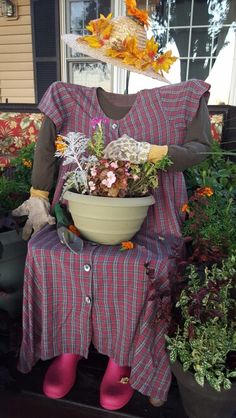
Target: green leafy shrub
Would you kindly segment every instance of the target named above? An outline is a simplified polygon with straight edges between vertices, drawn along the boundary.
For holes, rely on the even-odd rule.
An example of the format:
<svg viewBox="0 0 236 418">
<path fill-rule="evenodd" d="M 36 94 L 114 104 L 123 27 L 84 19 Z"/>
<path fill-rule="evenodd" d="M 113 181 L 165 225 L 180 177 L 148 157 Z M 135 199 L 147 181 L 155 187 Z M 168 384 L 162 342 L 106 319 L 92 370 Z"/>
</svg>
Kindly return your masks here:
<svg viewBox="0 0 236 418">
<path fill-rule="evenodd" d="M 172 335 L 166 336 L 167 344 L 171 362 L 179 360 L 183 367 L 184 372 L 189 370 L 193 372 L 196 382 L 203 386 L 206 380 L 215 390 L 219 391 L 223 388 L 229 390 L 232 384 L 232 379 L 236 378 L 236 364 L 235 360 L 236 352 L 236 301 L 232 293 L 236 288 L 236 253 L 233 253 L 227 260 L 223 261 L 221 266 L 213 265 L 210 269 L 205 268 L 204 274 L 191 264 L 186 270 L 186 274 L 188 281 L 181 293 L 176 305 L 180 320 L 177 330 Z"/>
</svg>

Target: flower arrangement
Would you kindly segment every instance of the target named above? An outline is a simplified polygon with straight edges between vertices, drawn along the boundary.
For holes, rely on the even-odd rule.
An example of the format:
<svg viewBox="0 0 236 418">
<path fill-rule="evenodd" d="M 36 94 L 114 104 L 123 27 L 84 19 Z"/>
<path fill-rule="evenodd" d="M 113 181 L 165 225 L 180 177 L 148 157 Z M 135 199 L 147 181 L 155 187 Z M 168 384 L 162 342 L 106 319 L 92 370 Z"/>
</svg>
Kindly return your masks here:
<svg viewBox="0 0 236 418">
<path fill-rule="evenodd" d="M 82 194 L 107 197 L 138 197 L 147 196 L 151 190 L 158 187 L 158 170 L 164 170 L 171 165 L 170 159 L 166 156 L 156 163 L 146 162 L 142 164 L 134 164 L 128 161 L 113 161 L 103 157 L 104 145 L 103 124 L 107 123 L 107 119 L 94 119 L 91 121 L 94 131 L 92 137 L 88 138 L 81 133 L 70 132 L 66 137 L 58 136 L 56 143 L 56 156 L 64 158 L 63 164 L 66 165 L 71 163 L 75 163 L 75 168 L 66 175 L 63 193 L 68 190 L 72 190 Z"/>
</svg>

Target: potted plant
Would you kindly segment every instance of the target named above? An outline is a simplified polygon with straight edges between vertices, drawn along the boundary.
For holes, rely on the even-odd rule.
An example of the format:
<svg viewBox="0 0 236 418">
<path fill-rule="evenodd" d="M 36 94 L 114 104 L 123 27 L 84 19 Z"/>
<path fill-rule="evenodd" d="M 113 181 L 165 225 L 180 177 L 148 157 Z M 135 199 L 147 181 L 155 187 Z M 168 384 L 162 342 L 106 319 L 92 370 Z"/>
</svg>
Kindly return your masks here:
<svg viewBox="0 0 236 418">
<path fill-rule="evenodd" d="M 224 151 L 220 149 L 219 144 L 213 144 L 213 154 L 197 168 L 191 169 L 186 178 L 192 178 L 189 201 L 181 208 L 187 216 L 183 226 L 183 234 L 186 240 L 191 243 L 191 251 L 187 254 L 187 258 L 179 263 L 179 271 L 177 275 L 177 285 L 173 294 L 174 307 L 173 311 L 172 324 L 166 337 L 173 372 L 176 377 L 185 410 L 190 418 L 230 418 L 236 409 L 236 254 L 236 245 L 235 222 L 236 213 L 235 194 L 235 168 L 233 163 L 225 159 Z"/>
<path fill-rule="evenodd" d="M 1 292 L 0 303 L 0 308 L 8 312 L 13 317 L 20 313 L 21 303 L 23 276 L 26 252 L 27 252 L 27 243 L 21 239 L 21 232 L 23 224 L 21 219 L 12 216 L 11 211 L 21 204 L 28 196 L 31 180 L 31 170 L 33 157 L 34 145 L 33 143 L 21 149 L 17 157 L 11 160 L 10 166 L 3 170 L 0 174 L 0 288 Z"/>
<path fill-rule="evenodd" d="M 177 328 L 173 334 L 166 337 L 173 372 L 176 377 L 185 410 L 190 418 L 231 418 L 236 408 L 235 400 L 236 396 L 236 302 L 232 292 L 236 285 L 236 253 L 224 260 L 221 266 L 214 265 L 209 269 L 205 267 L 204 274 L 200 274 L 192 264 L 186 271 L 188 281 L 181 293 L 176 305 L 180 319 Z"/>
<path fill-rule="evenodd" d="M 75 169 L 67 174 L 62 196 L 68 201 L 69 207 L 75 225 L 84 237 L 97 243 L 114 245 L 130 239 L 140 228 L 150 206 L 156 202 L 150 192 L 158 186 L 158 170 L 164 170 L 172 163 L 167 156 L 155 164 L 150 162 L 142 164 L 133 164 L 128 161 L 114 161 L 104 158 L 103 153 L 104 147 L 102 123 L 107 123 L 104 119 L 97 119 L 93 122 L 94 132 L 91 138 L 87 138 L 81 133 L 69 133 L 67 137 L 58 137 L 57 142 L 57 149 L 56 156 L 64 157 L 64 164 L 75 163 Z"/>
</svg>

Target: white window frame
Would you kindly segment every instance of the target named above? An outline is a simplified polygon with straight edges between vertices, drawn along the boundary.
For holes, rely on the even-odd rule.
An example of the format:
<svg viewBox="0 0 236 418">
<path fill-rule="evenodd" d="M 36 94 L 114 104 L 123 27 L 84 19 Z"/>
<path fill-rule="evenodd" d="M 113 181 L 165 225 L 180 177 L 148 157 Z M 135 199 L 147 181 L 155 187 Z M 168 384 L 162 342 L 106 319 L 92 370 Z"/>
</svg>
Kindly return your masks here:
<svg viewBox="0 0 236 418">
<path fill-rule="evenodd" d="M 126 88 L 126 77 L 127 71 L 116 67 L 117 66 L 111 66 L 111 91 L 115 93 L 124 93 Z M 61 40 L 60 44 L 61 52 L 61 77 L 62 81 L 67 82 L 69 81 L 68 76 L 69 71 L 67 66 L 66 47 L 65 43 Z M 114 17 L 118 16 L 125 15 L 125 6 L 123 1 L 117 0 L 111 0 L 111 10 Z M 66 33 L 66 0 L 60 0 L 60 35 Z"/>
</svg>

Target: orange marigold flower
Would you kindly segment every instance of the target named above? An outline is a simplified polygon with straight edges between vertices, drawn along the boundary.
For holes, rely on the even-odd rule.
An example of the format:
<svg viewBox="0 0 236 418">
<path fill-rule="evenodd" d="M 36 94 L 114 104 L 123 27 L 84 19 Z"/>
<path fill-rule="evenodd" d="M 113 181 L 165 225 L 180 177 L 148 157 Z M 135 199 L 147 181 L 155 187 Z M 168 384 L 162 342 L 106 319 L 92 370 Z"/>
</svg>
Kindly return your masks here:
<svg viewBox="0 0 236 418">
<path fill-rule="evenodd" d="M 210 187 L 201 187 L 203 188 L 198 188 L 197 190 L 197 194 L 201 196 L 205 196 L 209 197 L 213 195 L 214 193 L 213 189 Z"/>
<path fill-rule="evenodd" d="M 182 206 L 181 211 L 184 212 L 188 212 L 190 209 L 189 205 L 186 203 Z"/>
<path fill-rule="evenodd" d="M 121 250 L 129 250 L 134 248 L 134 244 L 130 241 L 123 241 L 125 242 L 121 242 Z"/>
<path fill-rule="evenodd" d="M 22 162 L 25 167 L 30 168 L 32 167 L 32 162 L 31 161 L 26 159 L 22 159 Z"/>
<path fill-rule="evenodd" d="M 61 152 L 59 153 L 63 154 L 67 147 L 67 145 L 63 140 L 62 136 L 58 135 L 55 142 L 56 147 L 56 151 Z"/>
</svg>

